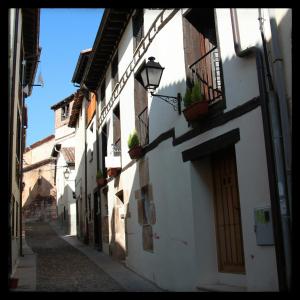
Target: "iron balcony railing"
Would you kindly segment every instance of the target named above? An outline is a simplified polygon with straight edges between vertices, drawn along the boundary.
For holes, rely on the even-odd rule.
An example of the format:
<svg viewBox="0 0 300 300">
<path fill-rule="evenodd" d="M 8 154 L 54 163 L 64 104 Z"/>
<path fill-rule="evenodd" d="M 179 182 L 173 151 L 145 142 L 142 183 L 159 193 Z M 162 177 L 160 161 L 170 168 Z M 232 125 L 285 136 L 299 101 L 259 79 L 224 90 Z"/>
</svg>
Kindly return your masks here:
<svg viewBox="0 0 300 300">
<path fill-rule="evenodd" d="M 210 102 L 211 104 L 223 100 L 222 82 L 221 78 L 222 74 L 222 68 L 220 59 L 219 50 L 217 46 L 215 46 L 189 66 L 191 73 L 192 80 L 195 84 L 196 79 L 199 82 L 202 92 L 206 100 Z"/>
<path fill-rule="evenodd" d="M 148 107 L 145 107 L 143 111 L 137 116 L 139 122 L 137 123 L 139 124 L 138 129 L 139 132 L 138 132 L 141 145 L 142 146 L 147 145 L 149 142 L 149 122 L 148 111 Z"/>
<path fill-rule="evenodd" d="M 113 156 L 120 156 L 121 154 L 121 138 L 118 138 L 114 144 L 112 144 L 113 154 Z"/>
</svg>

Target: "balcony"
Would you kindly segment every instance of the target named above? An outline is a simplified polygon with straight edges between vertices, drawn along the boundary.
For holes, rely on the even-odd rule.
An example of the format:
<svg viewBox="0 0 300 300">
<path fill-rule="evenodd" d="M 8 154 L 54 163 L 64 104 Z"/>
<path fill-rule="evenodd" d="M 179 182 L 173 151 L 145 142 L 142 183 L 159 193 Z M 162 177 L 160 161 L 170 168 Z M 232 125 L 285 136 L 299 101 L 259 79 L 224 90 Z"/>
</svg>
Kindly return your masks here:
<svg viewBox="0 0 300 300">
<path fill-rule="evenodd" d="M 201 90 L 204 95 L 205 99 L 208 101 L 210 106 L 224 99 L 222 85 L 222 69 L 219 51 L 218 47 L 214 46 L 207 52 L 189 66 L 190 72 L 189 76 L 192 80 L 192 82 L 198 81 L 200 85 Z"/>
</svg>

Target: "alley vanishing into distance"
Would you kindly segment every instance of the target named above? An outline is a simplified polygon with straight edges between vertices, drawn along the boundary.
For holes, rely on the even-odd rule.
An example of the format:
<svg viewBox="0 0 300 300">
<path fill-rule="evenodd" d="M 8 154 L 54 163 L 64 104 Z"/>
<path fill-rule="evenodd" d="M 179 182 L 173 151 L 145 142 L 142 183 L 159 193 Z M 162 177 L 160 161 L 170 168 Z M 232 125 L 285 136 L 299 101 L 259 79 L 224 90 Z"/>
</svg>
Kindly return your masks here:
<svg viewBox="0 0 300 300">
<path fill-rule="evenodd" d="M 88 291 L 107 292 L 124 291 L 124 289 L 113 279 L 81 252 L 59 237 L 56 232 L 52 229 L 50 225 L 45 222 L 37 222 L 26 224 L 26 240 L 28 244 L 37 255 L 37 265 L 36 274 L 37 282 L 36 291 Z"/>
</svg>

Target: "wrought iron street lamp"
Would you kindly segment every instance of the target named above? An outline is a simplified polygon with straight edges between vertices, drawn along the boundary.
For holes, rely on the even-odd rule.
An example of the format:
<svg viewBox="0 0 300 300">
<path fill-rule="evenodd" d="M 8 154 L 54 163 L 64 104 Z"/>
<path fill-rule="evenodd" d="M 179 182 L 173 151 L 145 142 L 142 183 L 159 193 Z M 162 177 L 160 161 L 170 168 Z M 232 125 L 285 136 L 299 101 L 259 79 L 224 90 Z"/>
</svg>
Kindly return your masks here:
<svg viewBox="0 0 300 300">
<path fill-rule="evenodd" d="M 154 90 L 159 86 L 164 68 L 159 63 L 154 61 L 156 59 L 153 57 L 149 57 L 147 63 L 143 65 L 139 71 L 139 74 L 141 78 L 141 82 L 145 89 L 150 90 L 151 95 L 159 98 L 172 105 L 174 110 L 177 110 L 180 115 L 181 113 L 181 94 L 179 93 L 178 92 L 177 97 L 157 94 L 154 94 Z"/>
</svg>

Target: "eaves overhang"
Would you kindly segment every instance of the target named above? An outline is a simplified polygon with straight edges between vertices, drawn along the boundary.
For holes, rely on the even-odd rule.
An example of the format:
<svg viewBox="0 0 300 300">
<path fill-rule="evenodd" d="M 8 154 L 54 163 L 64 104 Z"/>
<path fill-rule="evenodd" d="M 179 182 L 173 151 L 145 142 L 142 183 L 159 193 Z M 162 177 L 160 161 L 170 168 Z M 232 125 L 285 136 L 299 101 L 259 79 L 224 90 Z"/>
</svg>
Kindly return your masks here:
<svg viewBox="0 0 300 300">
<path fill-rule="evenodd" d="M 91 53 L 92 49 L 88 49 L 81 51 L 79 56 L 75 70 L 71 81 L 73 83 L 81 84 L 82 79 L 88 60 Z"/>
<path fill-rule="evenodd" d="M 40 22 L 40 8 L 22 8 L 22 32 L 24 51 L 24 59 L 26 60 L 26 64 L 24 80 L 24 86 L 28 85 L 29 89 L 27 97 L 31 95 L 32 89 L 32 84 L 33 86 L 39 59 L 40 59 L 41 49 L 39 46 Z"/>
<path fill-rule="evenodd" d="M 52 110 L 56 110 L 61 107 L 67 104 L 73 100 L 75 93 L 72 94 L 64 99 L 55 104 L 50 107 Z"/>
<path fill-rule="evenodd" d="M 96 90 L 99 86 L 104 76 L 110 62 L 118 46 L 121 39 L 123 33 L 127 25 L 134 10 L 133 8 L 116 9 L 108 8 L 110 9 L 105 9 L 93 46 L 89 59 L 86 66 L 82 81 L 90 90 Z"/>
<path fill-rule="evenodd" d="M 84 97 L 85 96 L 83 91 L 82 90 L 78 90 L 75 95 L 71 113 L 69 120 L 68 127 L 75 128 L 77 120 L 78 119 Z"/>
</svg>

